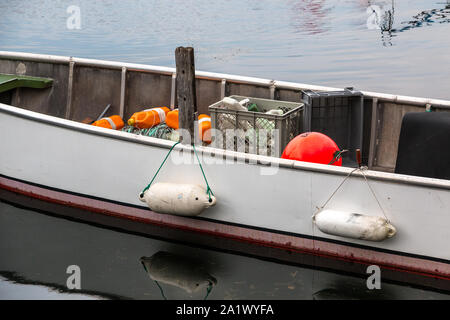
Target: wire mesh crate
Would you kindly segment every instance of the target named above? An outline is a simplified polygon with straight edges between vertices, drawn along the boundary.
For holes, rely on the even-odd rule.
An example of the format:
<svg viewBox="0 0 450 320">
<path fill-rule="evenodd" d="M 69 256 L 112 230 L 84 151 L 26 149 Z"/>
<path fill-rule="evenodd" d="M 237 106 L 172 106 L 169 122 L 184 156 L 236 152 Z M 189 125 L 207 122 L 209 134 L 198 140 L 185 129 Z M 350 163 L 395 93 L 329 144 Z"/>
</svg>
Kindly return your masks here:
<svg viewBox="0 0 450 320">
<path fill-rule="evenodd" d="M 335 141 L 339 148 L 350 150 L 343 156 L 348 159 L 354 160 L 356 155 L 356 149 L 362 149 L 363 137 L 363 94 L 358 91 L 354 91 L 353 88 L 347 88 L 342 91 L 318 92 L 310 90 L 302 90 L 302 100 L 305 104 L 304 127 L 304 131 L 312 131 L 324 133 Z"/>
<path fill-rule="evenodd" d="M 209 106 L 212 128 L 218 130 L 213 132 L 215 143 L 213 142 L 215 147 L 236 151 L 280 157 L 282 152 L 289 141 L 301 132 L 303 127 L 303 120 L 304 104 L 299 102 L 290 102 L 232 95 L 234 96 L 229 96 L 239 102 L 245 99 L 249 99 L 249 104 L 256 104 L 259 112 L 249 111 L 238 111 L 226 109 L 221 101 L 215 103 Z M 279 109 L 283 111 L 283 115 L 267 114 L 266 112 L 274 109 Z"/>
</svg>

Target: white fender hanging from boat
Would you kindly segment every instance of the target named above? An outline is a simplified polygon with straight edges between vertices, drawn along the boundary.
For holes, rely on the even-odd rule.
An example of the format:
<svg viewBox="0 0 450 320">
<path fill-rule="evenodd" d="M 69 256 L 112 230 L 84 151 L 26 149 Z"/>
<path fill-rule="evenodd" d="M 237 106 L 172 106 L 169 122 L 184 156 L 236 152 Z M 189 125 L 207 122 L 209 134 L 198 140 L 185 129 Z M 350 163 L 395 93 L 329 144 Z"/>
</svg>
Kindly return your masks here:
<svg viewBox="0 0 450 320">
<path fill-rule="evenodd" d="M 381 241 L 393 237 L 396 233 L 396 228 L 386 219 L 382 217 L 364 215 L 362 214 L 324 209 L 315 215 L 313 219 L 320 231 L 327 234 L 350 238 L 373 241 Z"/>
<path fill-rule="evenodd" d="M 158 213 L 172 214 L 186 216 L 195 216 L 200 214 L 203 210 L 216 204 L 216 198 L 207 194 L 206 189 L 198 185 L 188 184 L 162 183 L 160 182 L 154 184 L 142 194 L 142 192 L 139 197 L 141 201 L 146 202 L 150 209 Z"/>
</svg>

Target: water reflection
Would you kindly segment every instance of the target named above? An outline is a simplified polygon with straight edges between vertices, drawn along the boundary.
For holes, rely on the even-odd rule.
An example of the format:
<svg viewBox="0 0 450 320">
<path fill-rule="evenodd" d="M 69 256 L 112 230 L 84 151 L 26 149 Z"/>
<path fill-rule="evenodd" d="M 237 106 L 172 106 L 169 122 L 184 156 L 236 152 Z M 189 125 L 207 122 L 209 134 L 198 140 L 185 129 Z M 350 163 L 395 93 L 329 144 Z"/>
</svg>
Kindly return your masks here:
<svg viewBox="0 0 450 320">
<path fill-rule="evenodd" d="M 187 293 L 189 294 L 189 298 L 193 298 L 193 294 L 204 293 L 204 299 L 206 299 L 211 291 L 213 286 L 217 284 L 217 280 L 206 271 L 206 267 L 201 261 L 197 261 L 177 254 L 163 251 L 159 251 L 150 257 L 142 257 L 141 262 L 149 276 L 156 284 L 161 291 L 163 298 L 167 300 L 163 287 L 159 284 L 161 283 L 183 289 Z M 182 299 L 186 299 L 185 295 L 175 297 Z"/>
<path fill-rule="evenodd" d="M 14 272 L 0 271 L 0 298 L 5 300 L 28 299 L 57 300 L 94 300 L 117 299 L 124 299 L 124 297 L 99 292 L 79 290 L 74 291 L 68 289 L 64 286 L 52 283 L 46 283 L 27 279 Z"/>
<path fill-rule="evenodd" d="M 383 46 L 392 46 L 392 38 L 398 33 L 404 32 L 413 29 L 431 25 L 437 23 L 441 24 L 450 22 L 450 0 L 439 4 L 444 4 L 444 8 L 424 10 L 413 16 L 411 20 L 401 22 L 402 27 L 394 28 L 395 6 L 394 0 L 391 0 L 389 4 L 387 1 L 367 1 L 368 8 L 367 9 L 367 13 L 371 14 L 368 21 L 368 27 L 371 21 L 373 21 L 381 32 L 381 38 Z"/>
<path fill-rule="evenodd" d="M 391 30 L 394 32 L 403 32 L 412 29 L 425 26 L 429 26 L 435 23 L 450 23 L 450 4 L 448 0 L 444 8 L 436 9 L 432 9 L 423 11 L 416 15 L 409 21 L 401 22 L 406 25 L 401 28 Z"/>
<path fill-rule="evenodd" d="M 319 34 L 329 30 L 328 23 L 329 18 L 328 16 L 332 8 L 327 8 L 326 6 L 327 0 L 304 0 L 302 1 L 295 1 L 291 2 L 292 12 L 292 19 L 294 28 L 299 31 L 307 34 L 314 35 Z"/>
<path fill-rule="evenodd" d="M 312 294 L 314 300 L 380 300 L 391 299 L 389 300 L 401 299 L 401 294 L 393 288 L 389 287 L 384 287 L 383 290 L 371 290 L 367 288 L 368 287 L 363 285 L 355 286 L 350 286 L 342 279 L 336 279 L 333 282 L 328 284 L 328 287 L 324 287 L 318 290 Z M 366 280 L 361 279 L 361 284 Z"/>
<path fill-rule="evenodd" d="M 449 299 L 450 295 L 382 281 L 381 290 L 368 290 L 365 278 L 334 273 L 317 266 L 311 267 L 262 260 L 252 256 L 237 255 L 231 247 L 229 252 L 219 251 L 109 230 L 91 225 L 48 216 L 31 210 L 22 209 L 0 202 L 0 299 L 16 298 L 43 299 L 53 299 L 57 295 L 56 299 L 84 298 L 109 299 L 233 299 L 379 299 Z M 81 270 L 81 290 L 71 291 L 66 288 L 67 265 L 77 264 Z M 263 250 L 266 255 L 275 257 L 276 253 L 267 248 Z M 313 259 L 318 264 L 318 258 Z"/>
</svg>

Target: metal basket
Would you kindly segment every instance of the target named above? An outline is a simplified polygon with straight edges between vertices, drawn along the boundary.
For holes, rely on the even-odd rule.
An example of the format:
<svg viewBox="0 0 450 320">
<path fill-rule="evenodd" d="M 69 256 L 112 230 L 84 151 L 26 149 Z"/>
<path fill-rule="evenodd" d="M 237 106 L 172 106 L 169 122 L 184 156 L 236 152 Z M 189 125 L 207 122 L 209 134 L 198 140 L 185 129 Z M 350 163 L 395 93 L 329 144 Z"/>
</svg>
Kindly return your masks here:
<svg viewBox="0 0 450 320">
<path fill-rule="evenodd" d="M 248 98 L 250 104 L 254 103 L 257 105 L 260 112 L 246 111 L 237 111 L 225 109 L 220 101 L 209 106 L 211 117 L 212 128 L 218 130 L 214 133 L 215 147 L 236 151 L 280 157 L 287 143 L 302 131 L 303 121 L 304 104 L 297 102 L 290 102 L 232 95 L 234 96 L 230 97 L 238 101 Z M 283 110 L 283 115 L 274 115 L 264 113 L 273 109 L 279 109 Z"/>
</svg>

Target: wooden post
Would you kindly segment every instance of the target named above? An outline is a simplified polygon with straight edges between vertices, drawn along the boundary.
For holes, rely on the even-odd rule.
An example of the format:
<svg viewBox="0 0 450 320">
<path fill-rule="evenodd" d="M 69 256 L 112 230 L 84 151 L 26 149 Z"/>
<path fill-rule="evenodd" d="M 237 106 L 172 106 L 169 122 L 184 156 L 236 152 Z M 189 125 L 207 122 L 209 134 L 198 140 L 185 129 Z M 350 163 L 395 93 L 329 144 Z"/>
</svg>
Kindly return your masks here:
<svg viewBox="0 0 450 320">
<path fill-rule="evenodd" d="M 176 85 L 177 97 L 179 112 L 179 128 L 186 130 L 190 135 L 190 141 L 183 142 L 194 144 L 194 127 L 195 115 L 197 108 L 195 78 L 194 49 L 191 47 L 179 47 L 175 49 L 176 71 Z"/>
</svg>

